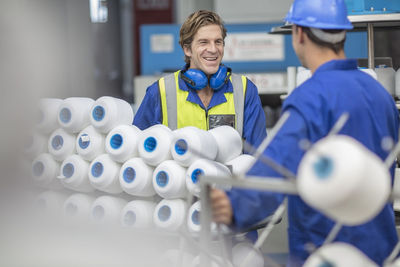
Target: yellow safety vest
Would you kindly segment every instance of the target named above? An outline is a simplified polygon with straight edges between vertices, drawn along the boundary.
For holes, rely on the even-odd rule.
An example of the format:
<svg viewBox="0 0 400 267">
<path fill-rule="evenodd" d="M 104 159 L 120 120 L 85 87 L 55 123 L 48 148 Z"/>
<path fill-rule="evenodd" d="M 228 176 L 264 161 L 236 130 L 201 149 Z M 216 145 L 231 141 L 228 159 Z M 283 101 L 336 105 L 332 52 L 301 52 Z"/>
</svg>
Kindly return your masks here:
<svg viewBox="0 0 400 267">
<path fill-rule="evenodd" d="M 179 71 L 159 79 L 159 89 L 161 98 L 162 114 L 163 118 L 162 123 L 173 130 L 189 126 L 193 126 L 205 130 L 210 130 L 210 116 L 215 118 L 221 115 L 230 115 L 234 116 L 234 126 L 242 136 L 243 126 L 243 120 L 244 100 L 247 84 L 247 80 L 245 76 L 232 74 L 230 80 L 233 86 L 233 92 L 226 92 L 224 95 L 227 101 L 211 108 L 207 112 L 198 104 L 187 101 L 186 100 L 190 91 L 181 90 L 179 87 Z"/>
</svg>

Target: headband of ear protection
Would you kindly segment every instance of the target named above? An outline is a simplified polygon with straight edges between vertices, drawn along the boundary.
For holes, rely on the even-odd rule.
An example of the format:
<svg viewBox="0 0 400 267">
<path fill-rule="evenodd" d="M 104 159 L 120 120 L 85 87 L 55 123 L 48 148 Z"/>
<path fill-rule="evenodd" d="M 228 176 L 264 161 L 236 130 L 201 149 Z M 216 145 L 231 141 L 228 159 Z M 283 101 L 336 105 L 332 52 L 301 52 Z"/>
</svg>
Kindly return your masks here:
<svg viewBox="0 0 400 267">
<path fill-rule="evenodd" d="M 208 85 L 214 90 L 216 91 L 222 88 L 222 87 L 228 80 L 231 74 L 231 69 L 223 65 L 220 65 L 219 70 L 208 79 L 205 73 L 200 70 L 196 69 L 188 69 L 181 72 L 181 77 L 189 87 L 196 90 L 200 90 L 204 88 Z"/>
</svg>

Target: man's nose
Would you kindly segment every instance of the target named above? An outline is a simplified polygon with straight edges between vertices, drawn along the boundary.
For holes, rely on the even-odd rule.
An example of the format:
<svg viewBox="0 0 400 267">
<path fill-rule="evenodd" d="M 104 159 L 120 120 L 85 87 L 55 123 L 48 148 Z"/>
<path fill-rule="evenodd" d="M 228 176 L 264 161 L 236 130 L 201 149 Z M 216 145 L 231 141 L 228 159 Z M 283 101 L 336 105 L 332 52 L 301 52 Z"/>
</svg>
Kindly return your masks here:
<svg viewBox="0 0 400 267">
<path fill-rule="evenodd" d="M 217 50 L 217 46 L 214 42 L 210 42 L 207 48 L 208 51 L 212 52 L 216 52 Z"/>
</svg>

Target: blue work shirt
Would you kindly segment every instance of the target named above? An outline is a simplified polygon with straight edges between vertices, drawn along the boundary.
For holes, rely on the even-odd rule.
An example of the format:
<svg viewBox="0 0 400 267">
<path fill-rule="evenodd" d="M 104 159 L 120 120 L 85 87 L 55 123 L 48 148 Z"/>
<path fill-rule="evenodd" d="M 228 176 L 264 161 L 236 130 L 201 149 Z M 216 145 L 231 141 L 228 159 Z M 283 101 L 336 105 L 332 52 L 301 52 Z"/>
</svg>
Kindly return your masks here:
<svg viewBox="0 0 400 267">
<path fill-rule="evenodd" d="M 258 93 L 257 87 L 247 78 L 247 86 L 244 104 L 243 129 L 243 133 L 242 137 L 246 142 L 255 147 L 259 145 L 266 136 L 266 121 L 265 116 Z M 145 96 L 138 110 L 135 115 L 133 124 L 142 130 L 156 124 L 162 124 L 162 109 L 158 81 L 157 81 L 147 88 Z M 189 88 L 179 75 L 179 90 L 190 91 L 186 100 L 187 101 L 197 104 L 206 111 L 218 105 L 227 101 L 223 93 L 233 92 L 233 87 L 231 82 L 229 81 L 219 90 L 214 92 L 208 107 L 205 108 L 198 95 L 196 90 Z"/>
<path fill-rule="evenodd" d="M 383 160 L 389 155 L 381 146 L 381 142 L 384 137 L 391 137 L 394 142 L 398 142 L 398 134 L 399 124 L 398 111 L 390 94 L 375 80 L 367 74 L 357 69 L 357 64 L 355 60 L 346 59 L 329 61 L 318 68 L 311 78 L 295 89 L 283 103 L 282 112 L 290 111 L 289 118 L 263 154 L 296 174 L 300 162 L 305 152 L 299 146 L 299 141 L 305 139 L 313 143 L 326 136 L 340 116 L 344 113 L 349 113 L 349 118 L 339 133 L 353 137 L 377 155 Z M 309 206 L 298 195 L 288 195 L 288 208 L 289 266 L 301 266 L 309 255 L 305 248 L 305 243 L 313 243 L 316 247 L 320 247 L 335 223 L 321 213 Z M 392 205 L 387 203 L 379 214 L 372 220 L 362 225 L 349 227 L 345 226 L 340 230 L 334 241 L 340 241 L 352 244 L 363 252 L 380 266 L 386 257 L 388 257 L 398 240 L 394 221 L 394 214 Z M 261 220 L 272 213 L 282 200 L 284 195 L 276 193 L 234 189 L 228 194 L 233 206 L 235 227 L 239 229 L 244 228 Z M 267 166 L 259 162 L 249 171 L 249 175 L 277 177 L 281 176 Z M 391 170 L 392 180 L 394 173 L 394 165 Z"/>
</svg>

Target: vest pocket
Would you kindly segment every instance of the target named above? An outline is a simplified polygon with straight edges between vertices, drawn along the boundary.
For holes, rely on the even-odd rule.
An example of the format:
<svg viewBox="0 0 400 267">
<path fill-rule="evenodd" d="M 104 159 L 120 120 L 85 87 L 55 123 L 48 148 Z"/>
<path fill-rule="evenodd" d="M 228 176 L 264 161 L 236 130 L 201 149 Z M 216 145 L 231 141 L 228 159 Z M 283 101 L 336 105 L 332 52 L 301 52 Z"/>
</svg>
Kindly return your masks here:
<svg viewBox="0 0 400 267">
<path fill-rule="evenodd" d="M 209 129 L 212 129 L 217 127 L 220 126 L 226 125 L 235 128 L 235 115 L 231 114 L 220 115 L 214 114 L 208 116 L 209 124 Z"/>
</svg>

